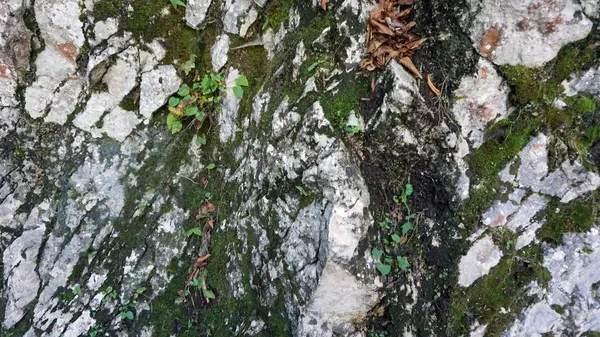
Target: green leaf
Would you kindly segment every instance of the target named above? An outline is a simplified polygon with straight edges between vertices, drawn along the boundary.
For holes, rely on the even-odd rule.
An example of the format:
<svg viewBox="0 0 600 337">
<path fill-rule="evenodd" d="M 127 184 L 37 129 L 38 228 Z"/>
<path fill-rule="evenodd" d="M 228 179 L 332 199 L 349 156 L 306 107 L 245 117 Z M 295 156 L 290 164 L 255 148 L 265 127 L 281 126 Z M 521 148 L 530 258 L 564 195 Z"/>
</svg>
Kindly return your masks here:
<svg viewBox="0 0 600 337">
<path fill-rule="evenodd" d="M 141 287 L 136 290 L 136 294 L 141 294 L 146 291 L 147 288 L 145 287 Z"/>
<path fill-rule="evenodd" d="M 394 194 L 393 199 L 395 203 L 399 203 L 400 202 L 400 198 L 396 195 L 395 196 Z"/>
<path fill-rule="evenodd" d="M 120 312 L 120 315 L 121 319 L 125 319 L 127 315 L 127 313 L 125 312 Z"/>
<path fill-rule="evenodd" d="M 243 91 L 242 87 L 238 85 L 239 86 L 235 86 L 233 89 L 234 94 L 239 98 L 243 98 Z"/>
<path fill-rule="evenodd" d="M 134 319 L 134 315 L 132 311 L 127 311 L 126 316 L 127 319 L 132 320 Z"/>
<path fill-rule="evenodd" d="M 196 90 L 200 87 L 200 83 L 196 82 L 194 83 L 192 88 L 195 90 Z"/>
<path fill-rule="evenodd" d="M 188 95 L 190 90 L 189 86 L 186 84 L 182 84 L 178 92 L 177 93 L 178 95 L 183 97 L 184 96 Z"/>
<path fill-rule="evenodd" d="M 176 97 L 171 97 L 168 102 L 168 105 L 172 107 L 176 107 L 180 102 L 180 99 Z"/>
<path fill-rule="evenodd" d="M 183 101 L 188 101 L 192 100 L 192 96 L 188 94 L 188 96 L 187 94 L 184 98 L 183 96 Z"/>
<path fill-rule="evenodd" d="M 211 78 L 207 75 L 206 74 L 201 82 L 201 85 L 203 89 L 209 89 L 210 87 L 211 82 Z"/>
<path fill-rule="evenodd" d="M 169 0 L 171 4 L 172 4 L 174 8 L 175 8 L 179 7 L 177 6 L 186 7 L 185 4 L 185 3 L 180 0 Z"/>
<path fill-rule="evenodd" d="M 298 185 L 295 186 L 298 191 L 302 193 L 304 192 L 304 188 L 302 186 Z"/>
<path fill-rule="evenodd" d="M 194 234 L 198 236 L 202 236 L 202 231 L 199 227 L 195 227 L 185 232 L 186 237 L 187 236 L 192 236 L 190 235 Z"/>
<path fill-rule="evenodd" d="M 413 193 L 413 185 L 411 184 L 407 184 L 406 187 L 405 193 L 407 196 L 411 196 Z"/>
<path fill-rule="evenodd" d="M 242 75 L 241 75 L 235 79 L 235 83 L 240 86 L 248 86 L 248 81 L 246 77 Z"/>
<path fill-rule="evenodd" d="M 379 262 L 376 266 L 377 270 L 381 273 L 382 276 L 385 276 L 389 274 L 391 270 L 391 266 L 387 264 L 384 264 Z"/>
<path fill-rule="evenodd" d="M 401 239 L 402 238 L 398 235 L 396 234 L 392 234 L 394 235 L 391 235 L 392 240 L 397 243 L 400 243 Z"/>
<path fill-rule="evenodd" d="M 218 103 L 222 100 L 222 96 L 218 96 L 214 97 L 214 102 Z"/>
<path fill-rule="evenodd" d="M 269 24 L 270 20 L 269 16 L 266 16 L 266 18 L 265 22 L 262 27 L 262 31 L 265 31 Z"/>
<path fill-rule="evenodd" d="M 176 134 L 176 133 L 180 132 L 183 126 L 183 124 L 179 121 L 178 120 L 173 122 L 170 129 L 171 129 L 172 134 Z"/>
<path fill-rule="evenodd" d="M 205 118 L 205 114 L 204 112 L 200 112 L 196 114 L 196 118 L 200 121 L 203 121 Z"/>
<path fill-rule="evenodd" d="M 189 290 L 185 289 L 187 290 L 184 290 L 183 295 L 184 296 L 188 296 L 190 294 Z"/>
<path fill-rule="evenodd" d="M 112 286 L 108 286 L 106 289 L 106 293 L 108 293 L 112 292 L 113 288 Z"/>
<path fill-rule="evenodd" d="M 203 292 L 204 296 L 207 298 L 211 299 L 215 299 L 216 297 L 213 291 L 212 291 L 208 289 L 204 289 Z"/>
<path fill-rule="evenodd" d="M 185 74 L 188 75 L 195 67 L 195 58 L 196 56 L 192 54 L 190 58 L 185 62 L 183 63 L 181 67 Z"/>
<path fill-rule="evenodd" d="M 414 224 L 413 223 L 409 221 L 402 225 L 402 234 L 405 235 L 411 230 L 414 228 Z"/>
<path fill-rule="evenodd" d="M 206 137 L 202 136 L 201 137 L 197 137 L 197 142 L 202 145 L 206 145 Z"/>
<path fill-rule="evenodd" d="M 197 114 L 198 112 L 198 107 L 196 106 L 189 106 L 189 107 L 185 109 L 184 114 L 186 116 L 192 116 Z"/>
<path fill-rule="evenodd" d="M 325 62 L 324 60 L 319 60 L 315 62 L 310 65 L 307 70 L 309 71 L 307 72 L 312 72 L 314 70 L 321 64 Z"/>
<path fill-rule="evenodd" d="M 378 260 L 382 257 L 383 253 L 383 251 L 379 249 L 375 248 L 373 248 L 372 251 L 372 256 L 377 260 Z"/>
<path fill-rule="evenodd" d="M 213 163 L 209 163 L 211 164 L 207 165 L 207 169 L 210 170 L 211 170 L 215 169 L 216 165 Z"/>
<path fill-rule="evenodd" d="M 178 116 L 175 115 L 170 113 L 167 117 L 166 123 L 169 129 L 171 129 L 174 122 L 178 121 Z"/>
<path fill-rule="evenodd" d="M 402 271 L 407 270 L 410 266 L 410 265 L 406 257 L 400 256 L 398 256 L 397 259 L 398 266 Z"/>
<path fill-rule="evenodd" d="M 346 126 L 345 129 L 348 132 L 353 134 L 361 132 L 360 131 L 360 127 L 355 125 L 351 125 L 353 126 Z"/>
<path fill-rule="evenodd" d="M 406 221 L 414 219 L 416 216 L 416 214 L 412 213 L 414 214 L 410 214 L 406 216 L 405 215 L 405 220 L 408 220 Z"/>
<path fill-rule="evenodd" d="M 205 192 L 205 196 L 206 198 L 210 198 L 212 196 L 211 192 Z"/>
<path fill-rule="evenodd" d="M 390 264 L 394 261 L 393 260 L 391 257 L 385 257 L 384 260 L 385 263 Z"/>
<path fill-rule="evenodd" d="M 77 295 L 81 292 L 81 288 L 80 284 L 76 284 L 73 290 L 72 289 L 72 293 L 75 295 Z"/>
</svg>

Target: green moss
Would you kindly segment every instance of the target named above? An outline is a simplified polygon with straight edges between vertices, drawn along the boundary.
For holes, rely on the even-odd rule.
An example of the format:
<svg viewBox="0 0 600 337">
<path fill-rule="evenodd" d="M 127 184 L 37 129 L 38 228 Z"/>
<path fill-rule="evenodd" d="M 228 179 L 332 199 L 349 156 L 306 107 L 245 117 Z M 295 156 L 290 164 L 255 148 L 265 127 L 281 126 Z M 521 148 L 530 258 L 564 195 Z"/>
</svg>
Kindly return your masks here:
<svg viewBox="0 0 600 337">
<path fill-rule="evenodd" d="M 167 52 L 164 62 L 171 63 L 175 60 L 185 60 L 193 53 L 198 41 L 198 32 L 191 28 L 187 27 L 184 21 L 184 9 L 180 8 L 176 9 L 169 5 L 168 1 L 160 0 L 103 0 L 95 4 L 93 12 L 94 20 L 99 21 L 104 20 L 110 17 L 118 18 L 120 28 L 124 30 L 132 33 L 135 38 L 144 42 L 150 42 L 155 39 L 159 38 L 163 38 L 163 45 Z M 169 13 L 165 15 L 162 14 L 164 8 L 168 8 Z M 133 10 L 127 10 L 130 5 Z"/>
<path fill-rule="evenodd" d="M 554 68 L 554 79 L 559 82 L 565 79 L 575 71 L 584 67 L 597 58 L 597 54 L 593 49 L 587 48 L 587 43 L 579 43 L 567 46 L 561 49 L 558 56 L 555 61 Z"/>
<path fill-rule="evenodd" d="M 486 275 L 469 288 L 456 291 L 453 295 L 450 313 L 450 335 L 455 336 L 469 333 L 469 328 L 475 319 L 481 324 L 487 324 L 486 336 L 501 336 L 505 330 L 514 318 L 513 313 L 521 311 L 528 304 L 528 299 L 526 285 L 535 280 L 542 284 L 547 284 L 549 277 L 548 271 L 542 266 L 543 252 L 538 246 L 532 246 L 519 253 L 519 257 L 511 256 L 505 258 Z M 505 309 L 508 313 L 501 313 L 501 308 Z"/>
<path fill-rule="evenodd" d="M 596 194 L 595 192 L 585 200 L 577 199 L 567 204 L 561 204 L 557 197 L 552 199 L 546 209 L 544 218 L 545 222 L 543 226 L 538 232 L 538 237 L 544 240 L 556 243 L 562 243 L 562 237 L 564 232 L 584 232 L 589 230 L 596 220 L 598 213 L 598 205 L 596 199 Z"/>
<path fill-rule="evenodd" d="M 324 93 L 318 98 L 323 108 L 325 116 L 331 123 L 335 127 L 342 129 L 346 122 L 351 111 L 354 110 L 358 115 L 360 112 L 360 98 L 367 96 L 370 92 L 371 76 L 360 76 L 355 79 L 353 74 L 345 74 L 339 86 L 332 91 Z"/>
</svg>

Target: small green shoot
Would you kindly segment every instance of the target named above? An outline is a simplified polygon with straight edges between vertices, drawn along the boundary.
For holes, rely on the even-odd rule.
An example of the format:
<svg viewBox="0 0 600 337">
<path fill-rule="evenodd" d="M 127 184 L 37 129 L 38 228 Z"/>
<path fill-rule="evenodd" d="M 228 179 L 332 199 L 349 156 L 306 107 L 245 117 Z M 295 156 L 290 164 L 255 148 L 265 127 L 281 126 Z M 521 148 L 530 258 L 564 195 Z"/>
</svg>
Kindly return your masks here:
<svg viewBox="0 0 600 337">
<path fill-rule="evenodd" d="M 201 237 L 202 237 L 202 229 L 199 227 L 194 227 L 185 232 L 185 235 L 189 237 L 189 236 L 194 235 Z"/>
<path fill-rule="evenodd" d="M 193 69 L 195 69 L 195 59 L 196 57 L 193 53 L 188 60 L 181 65 L 181 69 L 183 70 L 186 75 L 186 76 L 190 74 Z"/>
<path fill-rule="evenodd" d="M 185 8 L 186 6 L 184 2 L 180 0 L 169 0 L 171 4 L 172 4 L 174 8 L 177 8 L 178 6 L 183 7 Z"/>
<path fill-rule="evenodd" d="M 80 284 L 76 284 L 73 289 L 72 292 L 72 294 L 76 296 L 77 295 L 81 293 L 81 288 Z"/>
<path fill-rule="evenodd" d="M 348 133 L 355 134 L 360 132 L 361 130 L 362 129 L 358 126 L 354 125 L 349 125 L 345 127 L 345 129 Z"/>
</svg>

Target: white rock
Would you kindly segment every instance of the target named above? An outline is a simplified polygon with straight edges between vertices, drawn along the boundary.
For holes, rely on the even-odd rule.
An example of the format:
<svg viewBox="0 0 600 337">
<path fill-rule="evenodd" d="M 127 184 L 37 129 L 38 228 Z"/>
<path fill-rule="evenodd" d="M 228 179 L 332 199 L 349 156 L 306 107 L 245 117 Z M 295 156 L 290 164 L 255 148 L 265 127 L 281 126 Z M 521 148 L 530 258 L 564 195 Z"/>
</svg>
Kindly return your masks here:
<svg viewBox="0 0 600 337">
<path fill-rule="evenodd" d="M 237 120 L 239 105 L 241 99 L 237 97 L 233 91 L 233 87 L 235 86 L 235 80 L 240 74 L 237 69 L 230 67 L 226 78 L 226 82 L 229 86 L 225 90 L 226 95 L 221 104 L 223 112 L 218 115 L 219 123 L 219 137 L 221 142 L 225 143 L 235 138 L 237 128 L 236 124 Z"/>
<path fill-rule="evenodd" d="M 91 45 L 96 45 L 104 40 L 106 40 L 118 31 L 118 23 L 117 19 L 113 18 L 107 18 L 106 20 L 97 22 L 94 27 L 94 40 L 90 41 Z"/>
<path fill-rule="evenodd" d="M 524 65 L 530 67 L 541 66 L 555 57 L 562 46 L 584 38 L 589 34 L 592 28 L 592 22 L 584 15 L 580 15 L 582 8 L 579 2 L 567 0 L 544 1 L 530 0 L 508 0 L 504 1 L 488 0 L 469 0 L 468 2 L 473 10 L 477 9 L 477 14 L 469 28 L 474 47 L 482 54 L 496 64 Z"/>
<path fill-rule="evenodd" d="M 459 265 L 459 273 L 458 284 L 463 287 L 468 287 L 479 278 L 487 274 L 495 266 L 499 263 L 503 255 L 502 251 L 497 247 L 489 236 L 484 236 L 471 247 L 466 255 L 461 258 Z"/>
<path fill-rule="evenodd" d="M 152 113 L 158 109 L 166 103 L 168 98 L 180 88 L 181 80 L 177 75 L 176 70 L 173 65 L 163 65 L 154 70 L 143 74 L 140 87 L 140 114 L 148 120 L 152 118 Z"/>
<path fill-rule="evenodd" d="M 215 72 L 219 72 L 223 66 L 227 63 L 228 58 L 228 54 L 230 42 L 229 36 L 226 34 L 222 34 L 217 40 L 211 49 L 211 60 L 213 68 Z"/>
<path fill-rule="evenodd" d="M 485 60 L 481 59 L 478 65 L 478 72 L 475 76 L 463 77 L 459 86 L 454 92 L 454 96 L 458 98 L 452 109 L 454 115 L 457 122 L 461 127 L 461 131 L 463 136 L 471 141 L 474 148 L 478 148 L 483 142 L 486 126 L 491 123 L 496 122 L 507 117 L 509 113 L 507 103 L 509 89 L 501 76 L 499 76 L 492 64 Z"/>
<path fill-rule="evenodd" d="M 212 0 L 188 0 L 186 3 L 186 9 L 185 18 L 187 25 L 193 28 L 197 28 L 204 20 L 206 16 L 208 10 L 211 4 Z"/>
<path fill-rule="evenodd" d="M 119 107 L 115 107 L 111 112 L 104 117 L 103 122 L 103 131 L 110 137 L 122 143 L 133 130 L 141 121 L 137 118 L 135 113 L 131 111 L 124 110 Z"/>
<path fill-rule="evenodd" d="M 301 41 L 297 44 L 296 49 L 296 54 L 292 61 L 293 69 L 293 76 L 292 76 L 294 81 L 296 80 L 299 74 L 300 68 L 303 62 L 306 58 L 305 53 L 305 47 L 303 41 Z"/>
<path fill-rule="evenodd" d="M 538 301 L 525 310 L 504 335 L 508 337 L 527 336 L 540 336 L 544 333 L 551 332 L 556 336 L 569 335 L 578 335 L 587 331 L 600 331 L 600 301 L 594 293 L 592 286 L 600 281 L 600 231 L 594 227 L 588 233 L 565 233 L 563 237 L 563 245 L 555 248 L 548 248 L 544 253 L 544 261 L 543 266 L 548 269 L 551 275 L 546 294 L 541 296 Z M 552 309 L 552 305 L 562 306 L 568 314 L 562 315 Z"/>
</svg>

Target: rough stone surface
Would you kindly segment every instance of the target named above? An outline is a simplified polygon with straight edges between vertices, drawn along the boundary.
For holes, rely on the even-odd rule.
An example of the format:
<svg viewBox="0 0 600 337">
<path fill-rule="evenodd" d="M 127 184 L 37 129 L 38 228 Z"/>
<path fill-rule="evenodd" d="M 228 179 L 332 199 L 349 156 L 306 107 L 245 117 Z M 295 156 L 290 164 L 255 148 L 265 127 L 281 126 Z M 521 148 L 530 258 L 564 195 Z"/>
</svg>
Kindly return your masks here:
<svg viewBox="0 0 600 337">
<path fill-rule="evenodd" d="M 496 66 L 502 64 L 543 65 L 565 44 L 585 37 L 590 30 L 597 0 L 531 2 L 479 0 L 452 2 L 432 0 L 418 2 L 410 16 L 428 42 L 415 54 L 414 63 L 442 89 L 442 97 L 435 97 L 424 81 L 419 81 L 393 60 L 384 70 L 363 74 L 356 67 L 364 57 L 365 26 L 377 0 L 330 0 L 323 12 L 320 1 L 272 2 L 265 0 L 186 1 L 186 9 L 150 0 L 147 11 L 135 0 L 116 14 L 107 0 L 11 0 L 0 3 L 0 245 L 1 256 L 0 335 L 51 337 L 91 335 L 102 326 L 105 336 L 149 336 L 200 335 L 237 336 L 365 337 L 386 331 L 388 336 L 487 336 L 579 335 L 598 330 L 599 235 L 594 213 L 600 177 L 589 161 L 599 146 L 591 144 L 588 159 L 565 133 L 581 134 L 581 122 L 595 121 L 593 112 L 580 117 L 569 130 L 546 125 L 541 112 L 518 104 Z M 184 117 L 185 129 L 173 136 L 167 129 L 165 103 L 188 77 L 179 67 L 195 53 L 197 74 L 223 71 L 227 85 L 219 107 L 202 106 L 209 117 L 197 129 Z M 193 310 L 177 296 L 195 260 L 208 252 L 207 284 L 217 299 Z M 561 113 L 569 113 L 570 96 L 599 97 L 597 59 L 590 69 L 578 69 L 563 82 L 566 91 L 548 99 Z M 481 289 L 508 263 L 507 284 L 499 283 L 507 301 L 500 306 Z M 196 211 L 207 198 L 217 207 L 210 231 Z M 120 318 L 124 303 L 142 287 L 145 295 L 137 297 L 133 320 Z M 250 82 L 241 99 L 233 93 L 234 80 L 243 73 Z M 542 123 L 524 136 L 517 134 L 529 119 Z M 499 147 L 482 154 L 491 141 L 523 148 Z M 199 226 L 205 230 L 201 239 L 184 233 Z M 405 206 L 400 197 L 409 184 L 414 188 Z M 385 248 L 385 257 L 376 260 L 373 248 Z M 376 267 L 383 262 L 392 267 L 386 276 Z M 410 219 L 415 226 L 402 236 L 403 225 Z M 198 324 L 186 325 L 191 313 L 197 313 Z M 279 23 L 261 29 L 267 17 Z M 490 129 L 501 118 L 511 122 Z M 316 61 L 324 61 L 310 71 L 304 71 Z M 109 286 L 117 293 L 105 298 Z M 230 41 L 241 47 L 230 52 Z M 481 159 L 497 152 L 498 158 Z"/>
<path fill-rule="evenodd" d="M 580 15 L 582 8 L 579 3 L 568 0 L 559 0 L 541 1 L 529 0 L 525 1 L 517 0 L 502 1 L 486 0 L 468 0 L 469 4 L 477 13 L 473 21 L 467 24 L 473 44 L 480 54 L 497 64 L 502 65 L 506 64 L 515 65 L 521 64 L 530 67 L 543 65 L 555 57 L 561 47 L 571 42 L 585 38 L 592 29 L 592 22 L 584 15 Z"/>
<path fill-rule="evenodd" d="M 507 105 L 508 93 L 508 88 L 491 63 L 484 60 L 479 61 L 477 74 L 472 77 L 463 78 L 459 87 L 454 93 L 455 97 L 458 97 L 457 101 L 452 110 L 455 118 L 461 127 L 463 137 L 470 140 L 474 148 L 479 147 L 483 142 L 485 130 L 487 125 L 502 119 L 506 118 L 509 112 Z"/>
<path fill-rule="evenodd" d="M 544 258 L 544 265 L 552 275 L 547 289 L 539 294 L 536 302 L 527 308 L 506 333 L 505 336 L 542 336 L 542 334 L 551 332 L 555 335 L 564 335 L 579 334 L 589 331 L 600 331 L 600 302 L 597 295 L 598 289 L 597 285 L 600 280 L 600 247 L 599 232 L 597 228 L 593 228 L 590 232 L 578 234 L 565 234 L 563 245 L 558 247 L 545 249 Z M 553 306 L 565 307 L 567 311 L 563 314 L 556 311 Z"/>
<path fill-rule="evenodd" d="M 166 103 L 167 99 L 178 90 L 181 83 L 181 79 L 178 76 L 175 69 L 172 65 L 167 65 L 165 66 L 160 66 L 155 70 L 143 74 L 141 83 L 140 100 L 140 113 L 144 118 L 149 119 L 152 117 L 152 113 Z"/>
<path fill-rule="evenodd" d="M 185 20 L 188 25 L 193 28 L 197 28 L 204 20 L 206 16 L 208 10 L 213 0 L 190 0 L 186 2 Z"/>
<path fill-rule="evenodd" d="M 476 242 L 469 250 L 465 256 L 460 260 L 459 267 L 460 275 L 459 273 L 458 284 L 463 287 L 468 287 L 479 278 L 489 272 L 491 268 L 499 262 L 503 255 L 502 251 L 497 247 L 489 236 L 485 236 Z"/>
<path fill-rule="evenodd" d="M 223 66 L 227 63 L 230 40 L 228 34 L 222 34 L 217 40 L 211 49 L 211 57 L 213 69 L 215 72 L 219 72 Z"/>
</svg>

